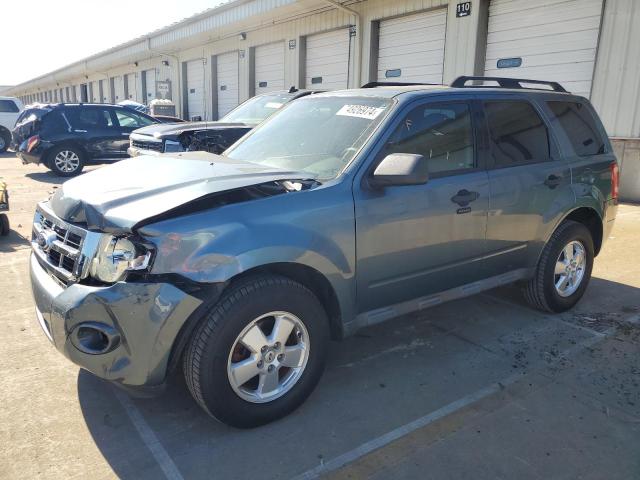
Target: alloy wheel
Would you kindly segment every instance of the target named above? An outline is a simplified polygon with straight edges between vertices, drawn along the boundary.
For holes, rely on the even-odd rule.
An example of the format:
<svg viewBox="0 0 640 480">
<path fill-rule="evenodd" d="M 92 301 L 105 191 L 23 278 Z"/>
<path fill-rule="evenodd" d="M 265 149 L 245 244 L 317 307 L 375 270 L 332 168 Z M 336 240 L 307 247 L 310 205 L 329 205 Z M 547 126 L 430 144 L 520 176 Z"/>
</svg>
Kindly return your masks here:
<svg viewBox="0 0 640 480">
<path fill-rule="evenodd" d="M 554 272 L 554 282 L 557 293 L 562 297 L 567 297 L 575 293 L 581 284 L 584 277 L 587 263 L 585 246 L 579 241 L 575 240 L 567 244 L 560 253 L 556 261 Z"/>
<path fill-rule="evenodd" d="M 62 150 L 54 157 L 54 162 L 58 170 L 65 173 L 69 173 L 73 172 L 79 168 L 80 162 L 79 156 L 73 151 L 67 150 Z"/>
<path fill-rule="evenodd" d="M 251 321 L 240 333 L 233 344 L 228 360 L 227 372 L 229 381 L 235 393 L 244 400 L 253 403 L 266 403 L 274 400 L 289 392 L 302 376 L 308 361 L 310 349 L 308 333 L 304 323 L 296 316 L 288 312 L 276 311 L 262 315 Z"/>
</svg>

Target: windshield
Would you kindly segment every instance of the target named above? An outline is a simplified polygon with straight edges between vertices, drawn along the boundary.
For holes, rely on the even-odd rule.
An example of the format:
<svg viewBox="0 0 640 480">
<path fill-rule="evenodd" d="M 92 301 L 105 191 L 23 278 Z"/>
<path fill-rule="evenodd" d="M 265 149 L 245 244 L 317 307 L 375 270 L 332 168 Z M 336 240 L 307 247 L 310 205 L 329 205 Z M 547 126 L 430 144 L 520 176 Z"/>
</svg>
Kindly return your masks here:
<svg viewBox="0 0 640 480">
<path fill-rule="evenodd" d="M 391 100 L 367 97 L 307 97 L 295 101 L 225 153 L 229 158 L 290 170 L 302 171 L 310 174 L 319 179 L 327 179 L 334 178 L 347 166 L 381 120 L 391 104 Z"/>
<path fill-rule="evenodd" d="M 220 120 L 223 122 L 243 123 L 252 124 L 258 124 L 280 109 L 285 104 L 291 100 L 292 94 L 284 94 L 263 95 L 254 97 L 245 102 L 230 112 Z"/>
</svg>

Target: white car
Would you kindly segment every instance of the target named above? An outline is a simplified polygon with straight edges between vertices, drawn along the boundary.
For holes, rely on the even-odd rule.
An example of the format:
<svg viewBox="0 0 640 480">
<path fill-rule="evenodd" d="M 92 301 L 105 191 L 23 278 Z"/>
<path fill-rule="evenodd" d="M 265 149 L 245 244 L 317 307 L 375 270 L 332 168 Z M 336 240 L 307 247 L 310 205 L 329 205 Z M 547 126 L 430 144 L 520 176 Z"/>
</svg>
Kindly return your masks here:
<svg viewBox="0 0 640 480">
<path fill-rule="evenodd" d="M 11 140 L 11 132 L 16 122 L 16 121 L 24 107 L 21 101 L 17 98 L 0 96 L 0 153 L 6 152 Z"/>
</svg>

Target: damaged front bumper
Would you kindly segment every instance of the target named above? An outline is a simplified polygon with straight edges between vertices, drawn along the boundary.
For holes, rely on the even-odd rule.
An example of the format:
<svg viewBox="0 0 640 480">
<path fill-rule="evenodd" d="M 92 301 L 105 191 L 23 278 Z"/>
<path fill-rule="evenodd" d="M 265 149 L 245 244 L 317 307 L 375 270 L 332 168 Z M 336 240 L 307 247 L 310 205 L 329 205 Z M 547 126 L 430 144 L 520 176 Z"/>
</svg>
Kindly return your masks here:
<svg viewBox="0 0 640 480">
<path fill-rule="evenodd" d="M 30 260 L 30 274 L 38 321 L 46 335 L 59 351 L 76 364 L 101 378 L 114 382 L 130 390 L 137 390 L 146 393 L 163 384 L 173 344 L 182 326 L 202 302 L 168 283 L 135 283 L 119 282 L 111 286 L 97 287 L 75 284 L 65 287 L 56 282 L 40 264 L 36 256 L 32 254 Z"/>
</svg>

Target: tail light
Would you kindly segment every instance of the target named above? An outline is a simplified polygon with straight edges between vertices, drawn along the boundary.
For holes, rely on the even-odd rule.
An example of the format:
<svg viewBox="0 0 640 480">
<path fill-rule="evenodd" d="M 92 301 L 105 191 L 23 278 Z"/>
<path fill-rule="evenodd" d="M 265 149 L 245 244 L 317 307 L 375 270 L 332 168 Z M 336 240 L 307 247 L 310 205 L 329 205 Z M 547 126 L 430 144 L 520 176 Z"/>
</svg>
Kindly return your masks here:
<svg viewBox="0 0 640 480">
<path fill-rule="evenodd" d="M 30 152 L 39 144 L 40 140 L 39 136 L 36 135 L 31 137 L 27 140 L 27 145 L 26 150 L 28 154 Z"/>
<path fill-rule="evenodd" d="M 617 200 L 619 192 L 619 168 L 617 162 L 610 163 L 611 181 L 611 191 L 612 199 Z"/>
</svg>

